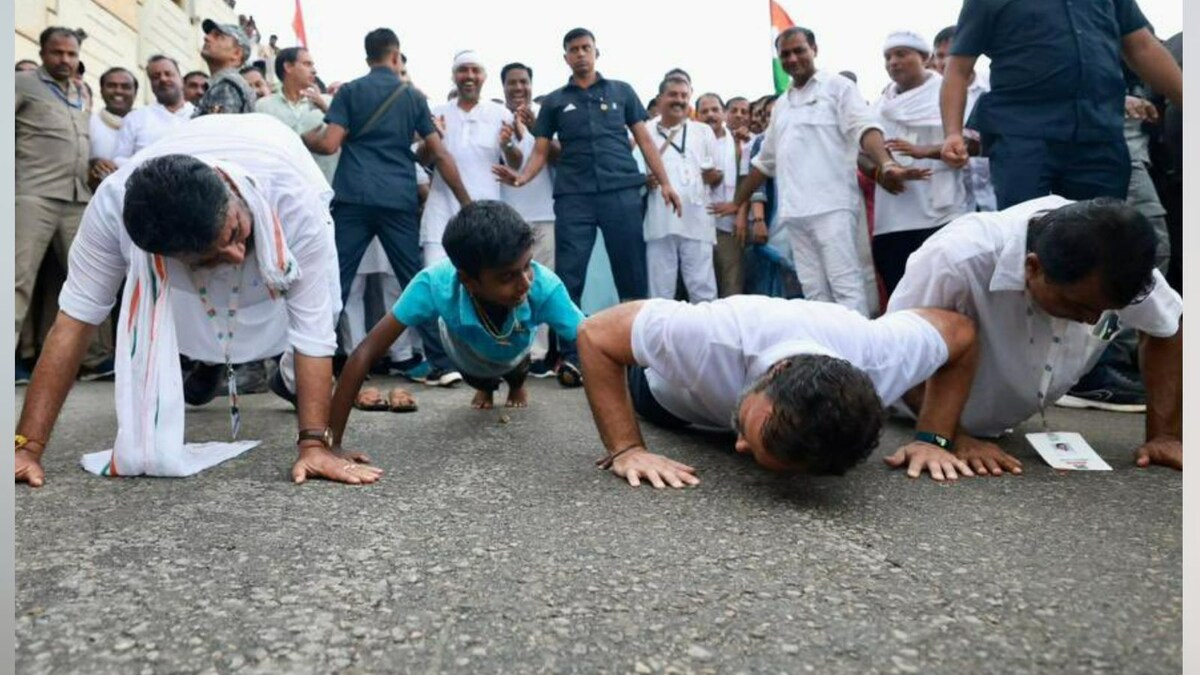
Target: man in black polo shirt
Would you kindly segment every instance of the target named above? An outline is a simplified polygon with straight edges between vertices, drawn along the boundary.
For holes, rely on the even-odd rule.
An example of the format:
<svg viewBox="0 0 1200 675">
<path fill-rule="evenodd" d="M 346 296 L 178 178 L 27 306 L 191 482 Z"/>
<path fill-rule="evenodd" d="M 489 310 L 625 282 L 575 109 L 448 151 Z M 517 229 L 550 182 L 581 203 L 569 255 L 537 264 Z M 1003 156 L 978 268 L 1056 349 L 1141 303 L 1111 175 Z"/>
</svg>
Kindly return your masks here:
<svg viewBox="0 0 1200 675">
<path fill-rule="evenodd" d="M 596 50 L 594 35 L 585 28 L 570 30 L 563 39 L 564 59 L 573 72 L 568 84 L 545 97 L 533 131 L 537 139 L 532 155 L 521 174 L 499 164 L 493 169 L 500 180 L 516 187 L 529 183 L 545 166 L 552 139 L 556 134 L 561 146 L 554 186 L 556 271 L 575 303 L 579 305 L 598 227 L 602 231 L 617 290 L 622 301 L 647 297 L 647 273 L 640 188 L 646 183 L 632 155 L 628 135 L 631 131 L 648 167 L 660 183 L 663 199 L 681 214 L 681 201 L 669 181 L 654 141 L 645 127 L 646 113 L 632 88 L 624 82 L 605 79 L 595 70 Z M 582 385 L 575 342 L 559 340 L 563 359 L 558 381 L 565 386 Z"/>
<path fill-rule="evenodd" d="M 1148 85 L 1182 105 L 1182 77 L 1180 69 L 1152 34 L 1135 0 L 964 0 L 945 70 L 940 102 L 945 135 L 943 160 L 959 168 L 969 159 L 962 133 L 967 90 L 978 56 L 985 53 L 991 60 L 991 91 L 980 97 L 968 125 L 980 132 L 983 155 L 988 156 L 999 209 L 1053 193 L 1076 201 L 1108 196 L 1124 200 L 1129 185 L 1131 164 L 1123 133 L 1125 84 L 1121 67 L 1122 56 Z"/>
<path fill-rule="evenodd" d="M 399 78 L 404 67 L 398 38 L 394 32 L 383 27 L 366 34 L 365 47 L 370 73 L 340 87 L 325 117 L 326 124 L 303 135 L 304 144 L 315 154 L 330 154 L 342 149 L 333 184 L 335 195 L 332 205 L 343 303 L 370 241 L 377 235 L 400 283 L 406 286 L 422 266 L 419 230 L 415 156 L 410 148 L 415 135 L 420 136 L 435 159 L 436 167 L 462 206 L 471 202 L 452 156 L 447 152 L 433 121 L 425 96 Z M 442 348 L 436 329 L 418 328 L 431 369 L 424 382 L 447 387 L 461 380 Z"/>
</svg>

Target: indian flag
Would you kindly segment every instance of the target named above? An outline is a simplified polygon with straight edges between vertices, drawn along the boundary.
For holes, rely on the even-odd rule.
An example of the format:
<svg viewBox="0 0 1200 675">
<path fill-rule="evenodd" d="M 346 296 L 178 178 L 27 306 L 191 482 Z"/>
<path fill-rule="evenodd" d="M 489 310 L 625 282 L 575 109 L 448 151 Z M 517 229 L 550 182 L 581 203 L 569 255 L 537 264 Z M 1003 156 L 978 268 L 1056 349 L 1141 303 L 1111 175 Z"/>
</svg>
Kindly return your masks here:
<svg viewBox="0 0 1200 675">
<path fill-rule="evenodd" d="M 769 0 L 772 35 L 772 46 L 777 37 L 785 30 L 795 25 L 781 5 L 774 0 Z M 783 94 L 790 87 L 790 78 L 784 70 L 776 52 L 772 51 L 776 54 L 773 58 L 774 81 L 776 94 Z"/>
</svg>

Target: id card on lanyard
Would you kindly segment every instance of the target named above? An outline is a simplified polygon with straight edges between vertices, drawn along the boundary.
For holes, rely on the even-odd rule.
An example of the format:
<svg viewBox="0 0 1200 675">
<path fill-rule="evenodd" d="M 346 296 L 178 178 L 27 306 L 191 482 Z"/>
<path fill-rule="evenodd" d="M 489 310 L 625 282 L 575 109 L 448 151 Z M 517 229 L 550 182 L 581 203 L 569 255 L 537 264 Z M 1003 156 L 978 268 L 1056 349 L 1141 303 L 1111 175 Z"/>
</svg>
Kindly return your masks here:
<svg viewBox="0 0 1200 675">
<path fill-rule="evenodd" d="M 235 332 L 237 312 L 244 265 L 238 264 L 235 271 L 235 280 L 231 289 L 227 308 L 222 314 L 213 306 L 209 290 L 209 285 L 212 275 L 208 270 L 199 281 L 194 273 L 193 280 L 209 323 L 214 326 L 218 343 L 222 348 L 226 372 L 227 390 L 230 407 L 230 418 L 232 438 L 236 440 L 240 432 L 240 413 L 236 380 L 236 376 L 231 359 L 231 345 Z"/>
</svg>

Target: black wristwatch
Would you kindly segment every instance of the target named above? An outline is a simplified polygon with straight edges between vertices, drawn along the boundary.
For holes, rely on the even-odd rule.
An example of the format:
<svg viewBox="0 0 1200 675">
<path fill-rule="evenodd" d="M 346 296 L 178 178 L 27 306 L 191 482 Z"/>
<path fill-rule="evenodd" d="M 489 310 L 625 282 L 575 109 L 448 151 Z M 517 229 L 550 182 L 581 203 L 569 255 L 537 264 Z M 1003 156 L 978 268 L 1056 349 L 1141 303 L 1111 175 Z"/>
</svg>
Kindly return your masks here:
<svg viewBox="0 0 1200 675">
<path fill-rule="evenodd" d="M 334 443 L 333 431 L 329 426 L 322 429 L 304 429 L 299 432 L 296 442 L 297 445 L 305 441 L 318 441 L 322 443 L 327 450 L 332 450 Z"/>
</svg>

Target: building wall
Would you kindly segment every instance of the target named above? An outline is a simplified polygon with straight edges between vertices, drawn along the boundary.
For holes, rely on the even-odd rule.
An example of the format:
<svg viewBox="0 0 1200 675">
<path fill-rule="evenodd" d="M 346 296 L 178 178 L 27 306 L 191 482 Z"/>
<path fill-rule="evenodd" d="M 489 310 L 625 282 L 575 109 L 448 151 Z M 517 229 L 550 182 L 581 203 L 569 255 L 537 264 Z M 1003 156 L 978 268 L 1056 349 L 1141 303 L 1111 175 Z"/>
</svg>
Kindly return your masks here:
<svg viewBox="0 0 1200 675">
<path fill-rule="evenodd" d="M 81 59 L 86 68 L 85 76 L 99 100 L 98 76 L 112 66 L 121 66 L 139 74 L 139 99 L 144 104 L 153 100 L 144 71 L 145 62 L 150 56 L 161 53 L 178 60 L 182 72 L 208 69 L 199 55 L 203 37 L 199 26 L 204 19 L 211 18 L 222 23 L 237 23 L 237 13 L 223 0 L 15 0 L 16 44 L 14 62 L 26 57 L 38 61 L 38 36 L 46 26 L 57 25 L 84 29 L 88 36 L 82 44 Z"/>
</svg>

